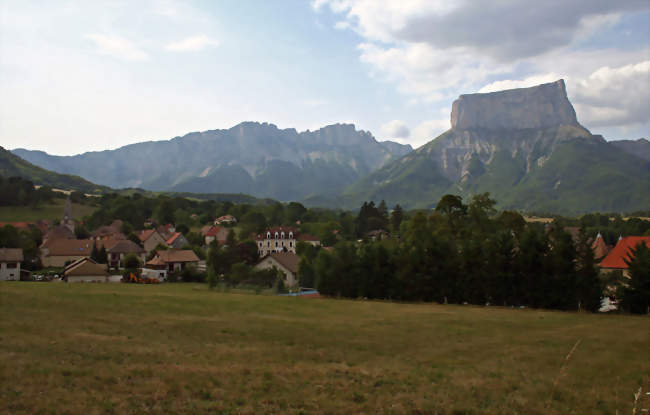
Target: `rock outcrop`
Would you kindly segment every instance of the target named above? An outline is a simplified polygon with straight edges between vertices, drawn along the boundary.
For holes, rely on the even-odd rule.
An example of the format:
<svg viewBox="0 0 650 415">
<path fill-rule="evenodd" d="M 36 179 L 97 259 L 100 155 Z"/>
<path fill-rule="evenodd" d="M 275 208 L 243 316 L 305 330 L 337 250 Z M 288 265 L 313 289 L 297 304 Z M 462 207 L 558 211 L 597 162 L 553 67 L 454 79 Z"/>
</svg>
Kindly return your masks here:
<svg viewBox="0 0 650 415">
<path fill-rule="evenodd" d="M 561 79 L 557 81 L 529 88 L 514 89 L 490 93 L 482 93 L 461 95 L 452 105 L 451 122 L 452 129 L 483 129 L 494 130 L 551 128 L 564 125 L 579 126 L 575 111 L 568 99 L 564 81 Z"/>
</svg>

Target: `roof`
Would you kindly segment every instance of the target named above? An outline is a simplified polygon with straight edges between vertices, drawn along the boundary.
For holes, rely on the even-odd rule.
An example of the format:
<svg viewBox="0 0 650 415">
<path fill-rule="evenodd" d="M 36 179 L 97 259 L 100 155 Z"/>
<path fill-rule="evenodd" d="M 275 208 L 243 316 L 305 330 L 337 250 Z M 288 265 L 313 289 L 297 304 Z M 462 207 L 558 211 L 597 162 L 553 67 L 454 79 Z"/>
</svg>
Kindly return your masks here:
<svg viewBox="0 0 650 415">
<path fill-rule="evenodd" d="M 121 233 L 121 230 L 123 223 L 121 220 L 115 220 L 109 225 L 105 226 L 101 226 L 91 233 L 91 236 L 96 237 L 101 237 Z"/>
<path fill-rule="evenodd" d="M 26 229 L 30 226 L 35 224 L 28 222 L 0 222 L 0 227 L 9 226 L 11 226 L 18 229 Z"/>
<path fill-rule="evenodd" d="M 183 235 L 179 232 L 176 232 L 172 234 L 172 235 L 166 242 L 166 244 L 170 245 L 174 243 L 178 238 L 182 236 Z"/>
<path fill-rule="evenodd" d="M 214 220 L 215 223 L 224 222 L 235 222 L 238 220 L 232 215 L 228 214 L 228 215 L 221 216 Z"/>
<path fill-rule="evenodd" d="M 22 262 L 24 259 L 23 254 L 23 250 L 19 248 L 0 248 L 0 262 Z"/>
<path fill-rule="evenodd" d="M 183 262 L 197 262 L 200 260 L 192 250 L 186 250 L 170 249 L 168 250 L 161 250 L 156 252 L 156 257 L 147 263 L 147 265 L 151 264 L 158 257 L 157 264 L 161 261 L 164 263 Z M 154 262 L 153 265 L 157 265 Z"/>
<path fill-rule="evenodd" d="M 143 230 L 138 232 L 137 235 L 139 239 L 143 242 L 149 239 L 156 231 L 154 229 L 150 229 L 148 230 Z"/>
<path fill-rule="evenodd" d="M 274 238 L 274 234 L 276 233 L 280 234 L 283 232 L 287 235 L 291 232 L 294 236 L 295 238 L 298 234 L 298 232 L 297 228 L 293 227 L 283 226 L 278 226 L 274 227 L 266 228 L 264 232 L 262 234 L 258 234 L 256 237 L 257 240 L 266 239 L 266 235 L 269 231 L 271 233 L 271 237 Z"/>
<path fill-rule="evenodd" d="M 106 265 L 99 264 L 89 258 L 85 257 L 78 260 L 72 263 L 65 267 L 64 271 L 64 275 L 69 276 L 105 276 L 109 274 L 106 269 Z"/>
<path fill-rule="evenodd" d="M 211 225 L 206 225 L 201 228 L 200 232 L 202 236 L 207 236 L 207 232 L 211 230 L 213 226 Z"/>
<path fill-rule="evenodd" d="M 130 240 L 126 239 L 127 240 L 117 240 L 109 249 L 107 246 L 107 252 L 114 253 L 135 253 L 137 254 L 146 252 L 145 250 L 134 242 Z"/>
<path fill-rule="evenodd" d="M 611 247 L 607 246 L 601 234 L 599 232 L 591 247 L 594 253 L 594 258 L 599 259 L 604 258 L 610 251 Z"/>
<path fill-rule="evenodd" d="M 214 236 L 214 237 L 218 236 L 221 231 L 225 231 L 227 229 L 225 228 L 221 228 L 217 226 L 212 226 L 205 234 L 205 236 Z"/>
<path fill-rule="evenodd" d="M 44 240 L 65 239 L 75 239 L 75 234 L 69 228 L 65 226 L 60 225 L 51 229 L 43 238 Z"/>
<path fill-rule="evenodd" d="M 638 244 L 643 243 L 650 249 L 650 237 L 635 236 L 621 237 L 617 244 L 601 262 L 600 267 L 604 268 L 627 269 L 628 265 L 624 261 L 630 259 L 630 251 L 635 248 Z"/>
<path fill-rule="evenodd" d="M 315 241 L 315 242 L 319 241 L 319 238 L 313 235 L 307 234 L 301 234 L 298 236 L 298 240 L 301 241 Z"/>
<path fill-rule="evenodd" d="M 271 258 L 288 270 L 294 274 L 298 273 L 300 257 L 294 253 L 288 252 L 284 252 L 280 253 L 276 252 L 273 252 L 264 257 L 262 261 L 269 257 Z"/>
<path fill-rule="evenodd" d="M 58 239 L 47 243 L 48 252 L 48 256 L 89 256 L 91 253 L 94 241 L 87 239 L 78 240 L 74 239 Z"/>
</svg>

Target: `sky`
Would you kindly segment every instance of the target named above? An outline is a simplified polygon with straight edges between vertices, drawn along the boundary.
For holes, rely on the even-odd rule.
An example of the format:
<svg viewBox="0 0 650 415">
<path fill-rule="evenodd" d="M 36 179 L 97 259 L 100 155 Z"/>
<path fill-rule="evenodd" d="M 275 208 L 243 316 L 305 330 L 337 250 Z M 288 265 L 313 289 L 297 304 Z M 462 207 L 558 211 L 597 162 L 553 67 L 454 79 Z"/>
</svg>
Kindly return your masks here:
<svg viewBox="0 0 650 415">
<path fill-rule="evenodd" d="M 196 131 L 229 128 L 243 121 L 271 122 L 280 128 L 315 129 L 334 123 L 354 123 L 358 129 L 368 130 L 380 141 L 389 139 L 419 147 L 449 128 L 451 104 L 461 94 L 531 86 L 563 78 L 580 122 L 594 134 L 603 134 L 607 140 L 650 138 L 650 0 L 547 0 L 539 3 L 526 0 L 428 0 L 196 1 L 156 0 L 56 1 L 3 0 L 0 4 L 0 145 L 8 149 L 27 148 L 62 155 L 117 148 L 134 142 L 168 139 Z"/>
</svg>

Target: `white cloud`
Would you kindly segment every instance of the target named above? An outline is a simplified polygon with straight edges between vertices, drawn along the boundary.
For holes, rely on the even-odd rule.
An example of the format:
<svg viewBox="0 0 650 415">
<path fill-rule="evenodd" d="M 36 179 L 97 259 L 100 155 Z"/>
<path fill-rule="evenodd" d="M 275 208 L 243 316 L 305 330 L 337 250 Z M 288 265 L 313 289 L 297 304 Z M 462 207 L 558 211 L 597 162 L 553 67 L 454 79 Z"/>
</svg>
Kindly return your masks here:
<svg viewBox="0 0 650 415">
<path fill-rule="evenodd" d="M 435 103 L 446 106 L 460 93 L 484 92 L 530 86 L 563 78 L 567 81 L 569 97 L 574 98 L 579 117 L 596 125 L 607 122 L 618 123 L 644 119 L 641 112 L 650 113 L 639 101 L 642 95 L 648 95 L 648 87 L 639 88 L 643 83 L 638 72 L 629 76 L 638 80 L 636 91 L 619 99 L 619 90 L 629 85 L 623 73 L 608 74 L 606 78 L 620 86 L 613 88 L 597 88 L 598 80 L 590 77 L 595 70 L 614 62 L 620 65 L 628 65 L 648 58 L 648 49 L 615 48 L 582 50 L 579 45 L 589 42 L 594 35 L 619 23 L 625 14 L 650 9 L 648 0 L 631 0 L 614 2 L 609 0 L 551 0 L 532 4 L 527 0 L 512 0 L 491 2 L 480 5 L 470 0 L 447 1 L 442 0 L 316 0 L 311 5 L 318 10 L 328 7 L 333 13 L 341 15 L 350 27 L 364 39 L 358 46 L 361 61 L 368 65 L 370 77 L 396 85 L 398 92 L 407 96 L 411 106 Z M 592 88 L 599 96 L 600 104 L 586 105 L 586 88 Z"/>
<path fill-rule="evenodd" d="M 638 63 L 612 68 L 608 66 L 604 66 L 596 70 L 587 78 L 576 82 L 573 86 L 572 97 L 581 121 L 590 126 L 621 126 L 647 123 L 650 122 L 650 72 L 650 59 Z"/>
<path fill-rule="evenodd" d="M 409 129 L 403 121 L 399 120 L 393 120 L 380 126 L 380 129 L 382 134 L 387 138 L 405 138 L 409 137 L 410 133 Z"/>
<path fill-rule="evenodd" d="M 205 47 L 216 46 L 220 45 L 218 41 L 209 37 L 205 35 L 200 35 L 198 36 L 188 37 L 180 41 L 176 42 L 169 43 L 166 47 L 167 50 L 177 52 L 193 52 L 203 50 Z"/>
<path fill-rule="evenodd" d="M 344 30 L 349 28 L 350 27 L 350 23 L 346 21 L 338 21 L 334 26 L 335 29 L 340 30 Z"/>
<path fill-rule="evenodd" d="M 114 36 L 98 34 L 87 34 L 85 37 L 95 43 L 100 53 L 124 60 L 137 61 L 144 61 L 149 59 L 149 55 L 127 39 L 118 36 Z"/>
<path fill-rule="evenodd" d="M 443 118 L 425 121 L 417 125 L 413 130 L 412 139 L 408 142 L 415 148 L 422 146 L 435 138 L 451 127 L 449 117 Z"/>
<path fill-rule="evenodd" d="M 478 92 L 481 93 L 486 93 L 510 89 L 532 87 L 540 84 L 553 82 L 563 77 L 555 73 L 547 73 L 549 74 L 534 75 L 521 80 L 506 80 L 496 81 L 482 87 Z"/>
</svg>

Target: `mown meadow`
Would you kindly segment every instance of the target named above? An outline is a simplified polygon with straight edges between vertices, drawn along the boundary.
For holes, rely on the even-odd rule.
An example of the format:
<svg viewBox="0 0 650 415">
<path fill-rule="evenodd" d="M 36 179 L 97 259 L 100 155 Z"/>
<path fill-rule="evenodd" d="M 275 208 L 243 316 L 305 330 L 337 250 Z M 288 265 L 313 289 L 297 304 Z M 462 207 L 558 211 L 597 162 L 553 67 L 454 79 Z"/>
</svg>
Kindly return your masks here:
<svg viewBox="0 0 650 415">
<path fill-rule="evenodd" d="M 337 414 L 341 413 L 436 414 L 629 414 L 650 407 L 650 321 L 647 316 L 609 315 L 459 305 L 409 304 L 374 301 L 298 298 L 211 291 L 203 284 L 167 284 L 159 285 L 2 282 L 0 286 L 0 413 L 22 414 L 239 413 Z"/>
</svg>

